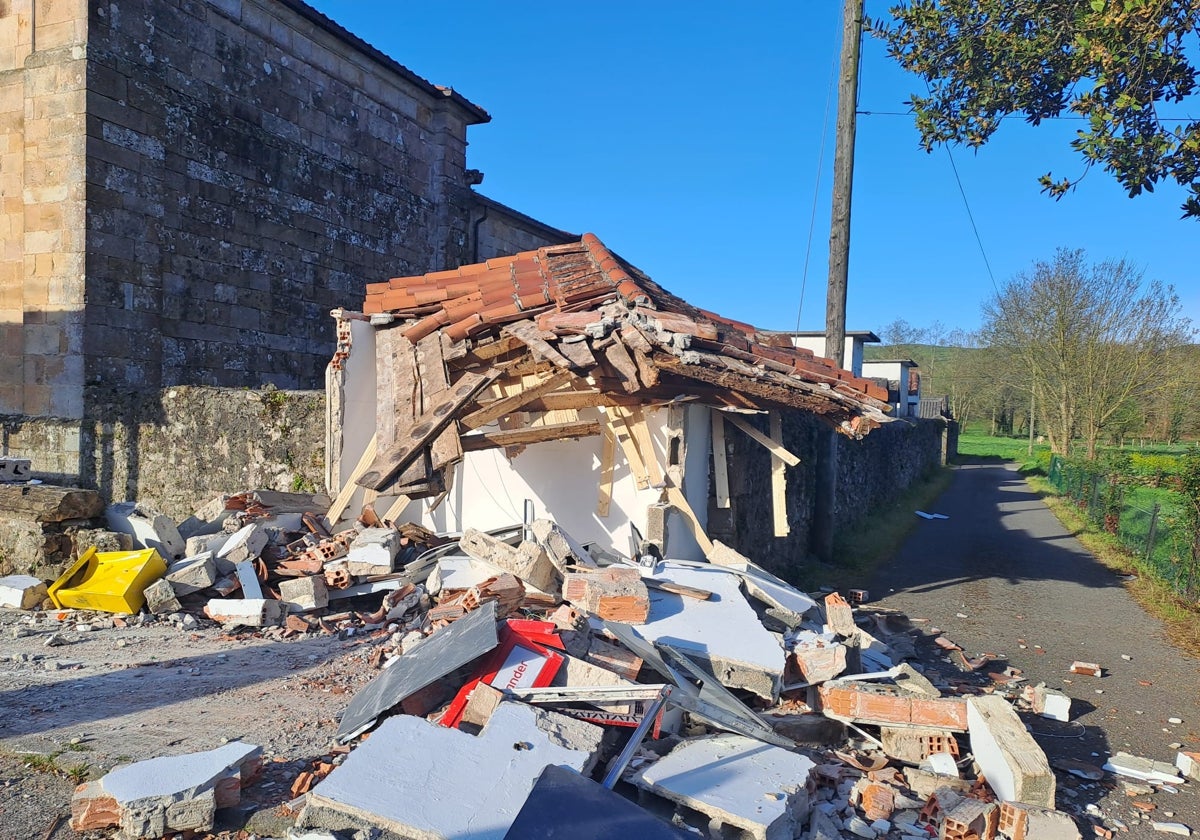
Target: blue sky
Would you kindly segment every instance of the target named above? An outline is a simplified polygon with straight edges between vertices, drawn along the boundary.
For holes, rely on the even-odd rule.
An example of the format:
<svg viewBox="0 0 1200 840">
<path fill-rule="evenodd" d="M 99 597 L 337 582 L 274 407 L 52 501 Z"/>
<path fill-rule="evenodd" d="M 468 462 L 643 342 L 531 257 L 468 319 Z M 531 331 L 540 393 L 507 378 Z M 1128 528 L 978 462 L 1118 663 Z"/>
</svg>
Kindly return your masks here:
<svg viewBox="0 0 1200 840">
<path fill-rule="evenodd" d="M 461 0 L 453 4 L 358 0 L 308 0 L 319 10 L 423 77 L 455 89 L 490 112 L 493 122 L 469 129 L 468 165 L 486 173 L 480 192 L 572 233 L 589 231 L 667 288 L 700 306 L 774 330 L 824 327 L 835 104 L 830 87 L 840 41 L 841 3 L 834 0 L 732 3 L 610 0 L 605 4 Z M 879 331 L 895 320 L 973 329 L 979 326 L 981 302 L 994 291 L 946 150 L 922 151 L 910 116 L 891 116 L 921 83 L 892 65 L 878 40 L 866 39 L 859 99 L 858 127 L 846 327 Z M 1083 165 L 1067 145 L 1078 124 L 1059 120 L 1034 129 L 1012 120 L 982 150 L 954 149 L 951 153 L 997 284 L 1062 246 L 1085 249 L 1092 260 L 1125 257 L 1180 293 L 1186 315 L 1200 324 L 1199 222 L 1180 220 L 1181 189 L 1168 186 L 1131 200 L 1107 174 L 1093 170 L 1076 191 L 1057 202 L 1039 193 L 1039 174 L 1079 175 Z M 887 15 L 886 2 L 867 0 L 867 16 Z"/>
</svg>

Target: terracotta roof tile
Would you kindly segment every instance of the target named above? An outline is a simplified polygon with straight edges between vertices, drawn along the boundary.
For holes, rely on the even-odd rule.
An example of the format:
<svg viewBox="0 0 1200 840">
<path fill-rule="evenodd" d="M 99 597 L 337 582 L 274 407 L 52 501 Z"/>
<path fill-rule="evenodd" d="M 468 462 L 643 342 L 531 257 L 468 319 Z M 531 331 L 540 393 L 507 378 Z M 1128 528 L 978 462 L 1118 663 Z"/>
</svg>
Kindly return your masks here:
<svg viewBox="0 0 1200 840">
<path fill-rule="evenodd" d="M 729 377 L 752 376 L 757 388 L 755 400 L 740 395 L 731 404 L 751 405 L 777 392 L 782 400 L 792 387 L 804 392 L 790 403 L 815 409 L 824 405 L 845 431 L 872 427 L 887 396 L 876 384 L 853 376 L 805 349 L 791 346 L 789 339 L 698 308 L 673 295 L 610 250 L 593 234 L 585 234 L 579 242 L 545 247 L 450 270 L 369 284 L 362 311 L 370 313 L 391 312 L 408 322 L 402 333 L 414 343 L 440 328 L 453 341 L 498 336 L 502 325 L 531 318 L 551 341 L 561 334 L 584 335 L 585 328 L 601 323 L 613 324 L 632 340 L 635 330 L 652 349 L 661 368 L 695 375 L 694 365 L 711 365 L 715 373 L 699 376 L 700 382 L 724 382 Z M 690 341 L 694 351 L 689 358 L 679 357 Z M 768 387 L 759 381 L 773 376 Z M 851 416 L 860 421 L 851 427 Z"/>
</svg>

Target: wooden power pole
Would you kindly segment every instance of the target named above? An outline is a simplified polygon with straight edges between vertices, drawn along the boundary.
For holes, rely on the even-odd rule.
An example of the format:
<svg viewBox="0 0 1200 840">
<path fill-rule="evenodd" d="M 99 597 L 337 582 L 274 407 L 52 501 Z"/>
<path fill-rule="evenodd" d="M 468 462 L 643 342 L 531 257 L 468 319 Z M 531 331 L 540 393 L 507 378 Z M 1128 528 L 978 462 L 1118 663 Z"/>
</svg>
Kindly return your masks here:
<svg viewBox="0 0 1200 840">
<path fill-rule="evenodd" d="M 837 101 L 837 112 L 827 296 L 826 303 L 826 356 L 844 368 L 847 290 L 856 118 L 857 96 L 864 0 L 844 0 L 843 26 Z"/>
<path fill-rule="evenodd" d="M 840 61 L 828 278 L 826 309 L 825 355 L 841 367 L 846 367 L 845 347 L 847 287 L 858 80 L 864 0 L 844 0 L 843 27 Z M 838 441 L 836 432 L 827 431 L 819 445 L 815 479 L 816 488 L 812 537 L 812 550 L 821 561 L 829 562 L 833 555 L 838 467 Z"/>
</svg>

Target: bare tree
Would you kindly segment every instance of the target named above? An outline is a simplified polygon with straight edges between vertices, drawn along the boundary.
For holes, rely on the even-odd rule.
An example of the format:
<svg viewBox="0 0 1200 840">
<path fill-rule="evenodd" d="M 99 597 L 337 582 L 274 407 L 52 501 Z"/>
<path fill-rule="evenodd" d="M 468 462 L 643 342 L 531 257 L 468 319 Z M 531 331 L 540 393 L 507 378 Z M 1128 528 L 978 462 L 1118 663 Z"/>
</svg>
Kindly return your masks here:
<svg viewBox="0 0 1200 840">
<path fill-rule="evenodd" d="M 1024 366 L 1028 384 L 1046 421 L 1047 436 L 1055 453 L 1068 454 L 1074 435 L 1083 436 L 1089 458 L 1095 456 L 1097 442 L 1106 425 L 1128 401 L 1169 386 L 1173 378 L 1162 374 L 1169 350 L 1187 343 L 1194 334 L 1189 321 L 1181 316 L 1179 300 L 1172 287 L 1144 280 L 1144 272 L 1123 259 L 1088 265 L 1083 250 L 1058 249 L 1052 260 L 1036 262 L 1032 270 L 1018 274 L 983 306 L 983 336 L 989 345 L 1004 349 Z"/>
</svg>

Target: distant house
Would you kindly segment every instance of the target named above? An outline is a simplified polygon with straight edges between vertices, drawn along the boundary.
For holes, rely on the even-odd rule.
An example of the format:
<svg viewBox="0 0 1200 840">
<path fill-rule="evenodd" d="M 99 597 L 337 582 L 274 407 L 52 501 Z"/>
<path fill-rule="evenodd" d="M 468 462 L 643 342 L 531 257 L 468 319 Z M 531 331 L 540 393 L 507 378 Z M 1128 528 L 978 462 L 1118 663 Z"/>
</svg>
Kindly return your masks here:
<svg viewBox="0 0 1200 840">
<path fill-rule="evenodd" d="M 847 331 L 845 337 L 844 360 L 843 367 L 857 376 L 871 376 L 863 373 L 863 348 L 866 343 L 880 343 L 881 339 L 871 331 Z M 826 349 L 825 331 L 798 331 L 783 333 L 790 337 L 794 346 L 810 350 L 817 356 L 829 358 Z"/>
<path fill-rule="evenodd" d="M 892 404 L 894 417 L 919 417 L 921 383 L 918 363 L 911 359 L 894 359 L 892 360 L 875 360 L 863 362 L 861 368 L 861 376 L 867 379 L 887 381 L 888 401 Z"/>
</svg>

